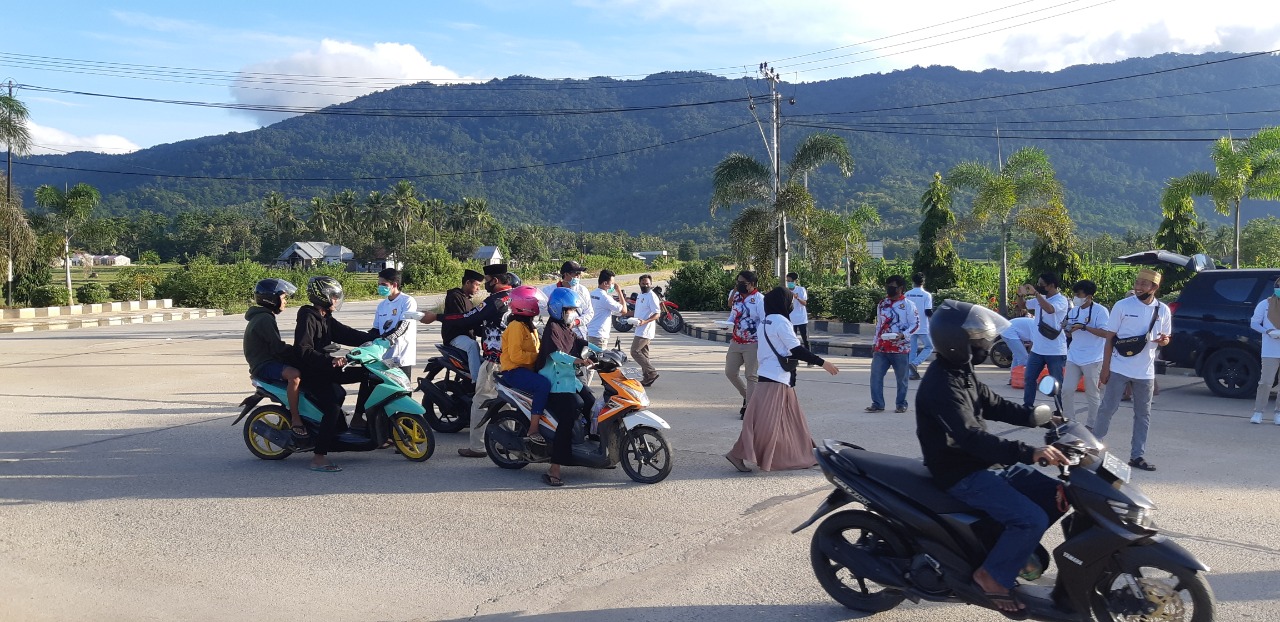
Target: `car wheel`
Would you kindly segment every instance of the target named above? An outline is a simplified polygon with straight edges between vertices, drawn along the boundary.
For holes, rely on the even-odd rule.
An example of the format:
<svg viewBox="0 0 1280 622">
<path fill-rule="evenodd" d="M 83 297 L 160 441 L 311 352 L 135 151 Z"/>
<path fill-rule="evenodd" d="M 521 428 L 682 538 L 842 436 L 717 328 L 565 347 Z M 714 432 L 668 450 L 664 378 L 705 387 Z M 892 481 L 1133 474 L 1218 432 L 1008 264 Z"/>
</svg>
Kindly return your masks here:
<svg viewBox="0 0 1280 622">
<path fill-rule="evenodd" d="M 1241 399 L 1254 397 L 1260 376 L 1260 365 L 1257 356 L 1238 348 L 1223 348 L 1211 354 L 1203 366 L 1203 377 L 1208 388 L 1218 396 Z"/>
</svg>

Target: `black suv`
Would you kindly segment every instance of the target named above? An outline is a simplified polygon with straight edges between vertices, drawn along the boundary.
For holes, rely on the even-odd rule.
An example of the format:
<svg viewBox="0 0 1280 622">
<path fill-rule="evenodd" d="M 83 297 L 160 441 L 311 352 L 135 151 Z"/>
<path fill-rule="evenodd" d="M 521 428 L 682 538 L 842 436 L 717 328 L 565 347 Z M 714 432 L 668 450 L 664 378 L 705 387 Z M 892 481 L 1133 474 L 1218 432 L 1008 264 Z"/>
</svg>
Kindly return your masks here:
<svg viewBox="0 0 1280 622">
<path fill-rule="evenodd" d="M 1161 350 L 1160 357 L 1167 365 L 1191 369 L 1204 379 L 1209 389 L 1217 395 L 1234 398 L 1252 398 L 1256 393 L 1260 375 L 1261 335 L 1249 326 L 1256 304 L 1271 294 L 1280 269 L 1218 269 L 1214 263 L 1203 255 L 1188 257 L 1166 251 L 1149 251 L 1118 258 L 1127 263 L 1145 265 L 1171 265 L 1194 273 L 1184 287 L 1177 301 L 1169 304 L 1172 314 L 1172 332 L 1170 344 Z"/>
</svg>

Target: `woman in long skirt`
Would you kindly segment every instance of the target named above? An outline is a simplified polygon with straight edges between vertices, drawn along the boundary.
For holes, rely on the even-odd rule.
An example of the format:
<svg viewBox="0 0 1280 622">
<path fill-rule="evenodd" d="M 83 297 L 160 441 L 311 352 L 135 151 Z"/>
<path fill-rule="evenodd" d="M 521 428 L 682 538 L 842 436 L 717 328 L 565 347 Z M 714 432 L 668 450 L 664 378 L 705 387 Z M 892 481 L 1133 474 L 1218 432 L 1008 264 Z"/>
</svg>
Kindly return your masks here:
<svg viewBox="0 0 1280 622">
<path fill-rule="evenodd" d="M 777 287 L 764 296 L 764 308 L 767 316 L 759 331 L 759 346 L 757 350 L 759 382 L 748 403 L 740 436 L 726 458 L 740 472 L 751 472 L 746 462 L 756 463 L 763 471 L 802 469 L 816 465 L 812 450 L 815 445 L 794 390 L 796 379 L 795 369 L 798 361 L 821 365 L 830 375 L 838 374 L 837 367 L 805 349 L 795 334 L 789 318 L 792 307 L 791 293 L 783 287 Z"/>
</svg>

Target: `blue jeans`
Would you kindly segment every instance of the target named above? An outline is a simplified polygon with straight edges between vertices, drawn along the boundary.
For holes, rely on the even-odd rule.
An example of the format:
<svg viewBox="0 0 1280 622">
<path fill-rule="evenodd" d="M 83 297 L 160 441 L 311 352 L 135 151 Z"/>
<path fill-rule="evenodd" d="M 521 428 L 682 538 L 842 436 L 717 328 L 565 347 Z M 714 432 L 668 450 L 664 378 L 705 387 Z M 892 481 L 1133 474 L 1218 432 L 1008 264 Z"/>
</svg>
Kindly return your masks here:
<svg viewBox="0 0 1280 622">
<path fill-rule="evenodd" d="M 551 381 L 543 376 L 526 368 L 518 367 L 502 373 L 502 381 L 509 386 L 518 390 L 530 393 L 532 397 L 531 414 L 538 415 L 544 413 L 551 387 Z"/>
<path fill-rule="evenodd" d="M 1034 406 L 1037 392 L 1037 380 L 1042 370 L 1047 367 L 1050 375 L 1060 382 L 1063 380 L 1066 359 L 1066 355 L 1042 355 L 1031 351 L 1028 355 L 1025 372 L 1024 406 L 1030 407 Z"/>
<path fill-rule="evenodd" d="M 885 408 L 883 382 L 889 368 L 893 369 L 897 383 L 896 406 L 901 407 L 907 407 L 908 375 L 908 355 L 904 353 L 888 353 L 876 351 L 872 356 L 870 385 L 871 391 L 872 405 L 878 408 Z"/>
<path fill-rule="evenodd" d="M 1025 366 L 1027 362 L 1028 350 L 1021 340 L 1015 337 L 1013 338 L 1002 336 L 1003 340 L 1011 352 L 1012 358 L 1012 367 Z"/>
<path fill-rule="evenodd" d="M 1061 517 L 1056 500 L 1059 483 L 1054 479 L 1026 465 L 1015 465 L 1000 471 L 982 470 L 969 475 L 948 489 L 948 493 L 1004 525 L 1004 529 L 982 565 L 992 577 L 1004 587 L 1013 588 L 1018 575 L 1026 565 L 1049 526 Z"/>
<path fill-rule="evenodd" d="M 918 366 L 924 363 L 933 352 L 934 348 L 930 334 L 913 334 L 910 341 L 911 345 L 911 350 L 913 354 L 910 359 L 910 365 L 919 367 Z"/>
</svg>

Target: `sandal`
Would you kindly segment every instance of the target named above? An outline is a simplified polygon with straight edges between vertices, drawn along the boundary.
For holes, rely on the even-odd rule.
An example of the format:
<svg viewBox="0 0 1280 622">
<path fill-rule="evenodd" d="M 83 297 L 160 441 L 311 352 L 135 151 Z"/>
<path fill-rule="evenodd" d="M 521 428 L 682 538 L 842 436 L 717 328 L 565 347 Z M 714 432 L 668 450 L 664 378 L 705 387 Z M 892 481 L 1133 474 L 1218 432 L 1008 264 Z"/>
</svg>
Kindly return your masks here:
<svg viewBox="0 0 1280 622">
<path fill-rule="evenodd" d="M 743 460 L 736 458 L 729 454 L 725 454 L 725 458 L 734 466 L 737 471 L 745 473 L 752 472 L 752 469 L 746 466 Z"/>
<path fill-rule="evenodd" d="M 299 439 L 306 439 L 310 436 L 309 433 L 304 425 L 300 424 L 291 427 L 291 432 L 293 436 Z"/>
<path fill-rule="evenodd" d="M 564 485 L 563 479 L 553 476 L 545 472 L 542 476 L 542 481 L 547 485 L 553 487 L 560 487 Z"/>
<path fill-rule="evenodd" d="M 1132 467 L 1146 471 L 1155 471 L 1156 467 L 1148 462 L 1143 457 L 1139 457 L 1130 460 L 1128 464 Z"/>
<path fill-rule="evenodd" d="M 318 466 L 313 466 L 309 467 L 311 471 L 331 473 L 336 472 L 342 471 L 342 468 L 337 465 L 333 463 L 329 463 L 324 465 Z"/>
</svg>

